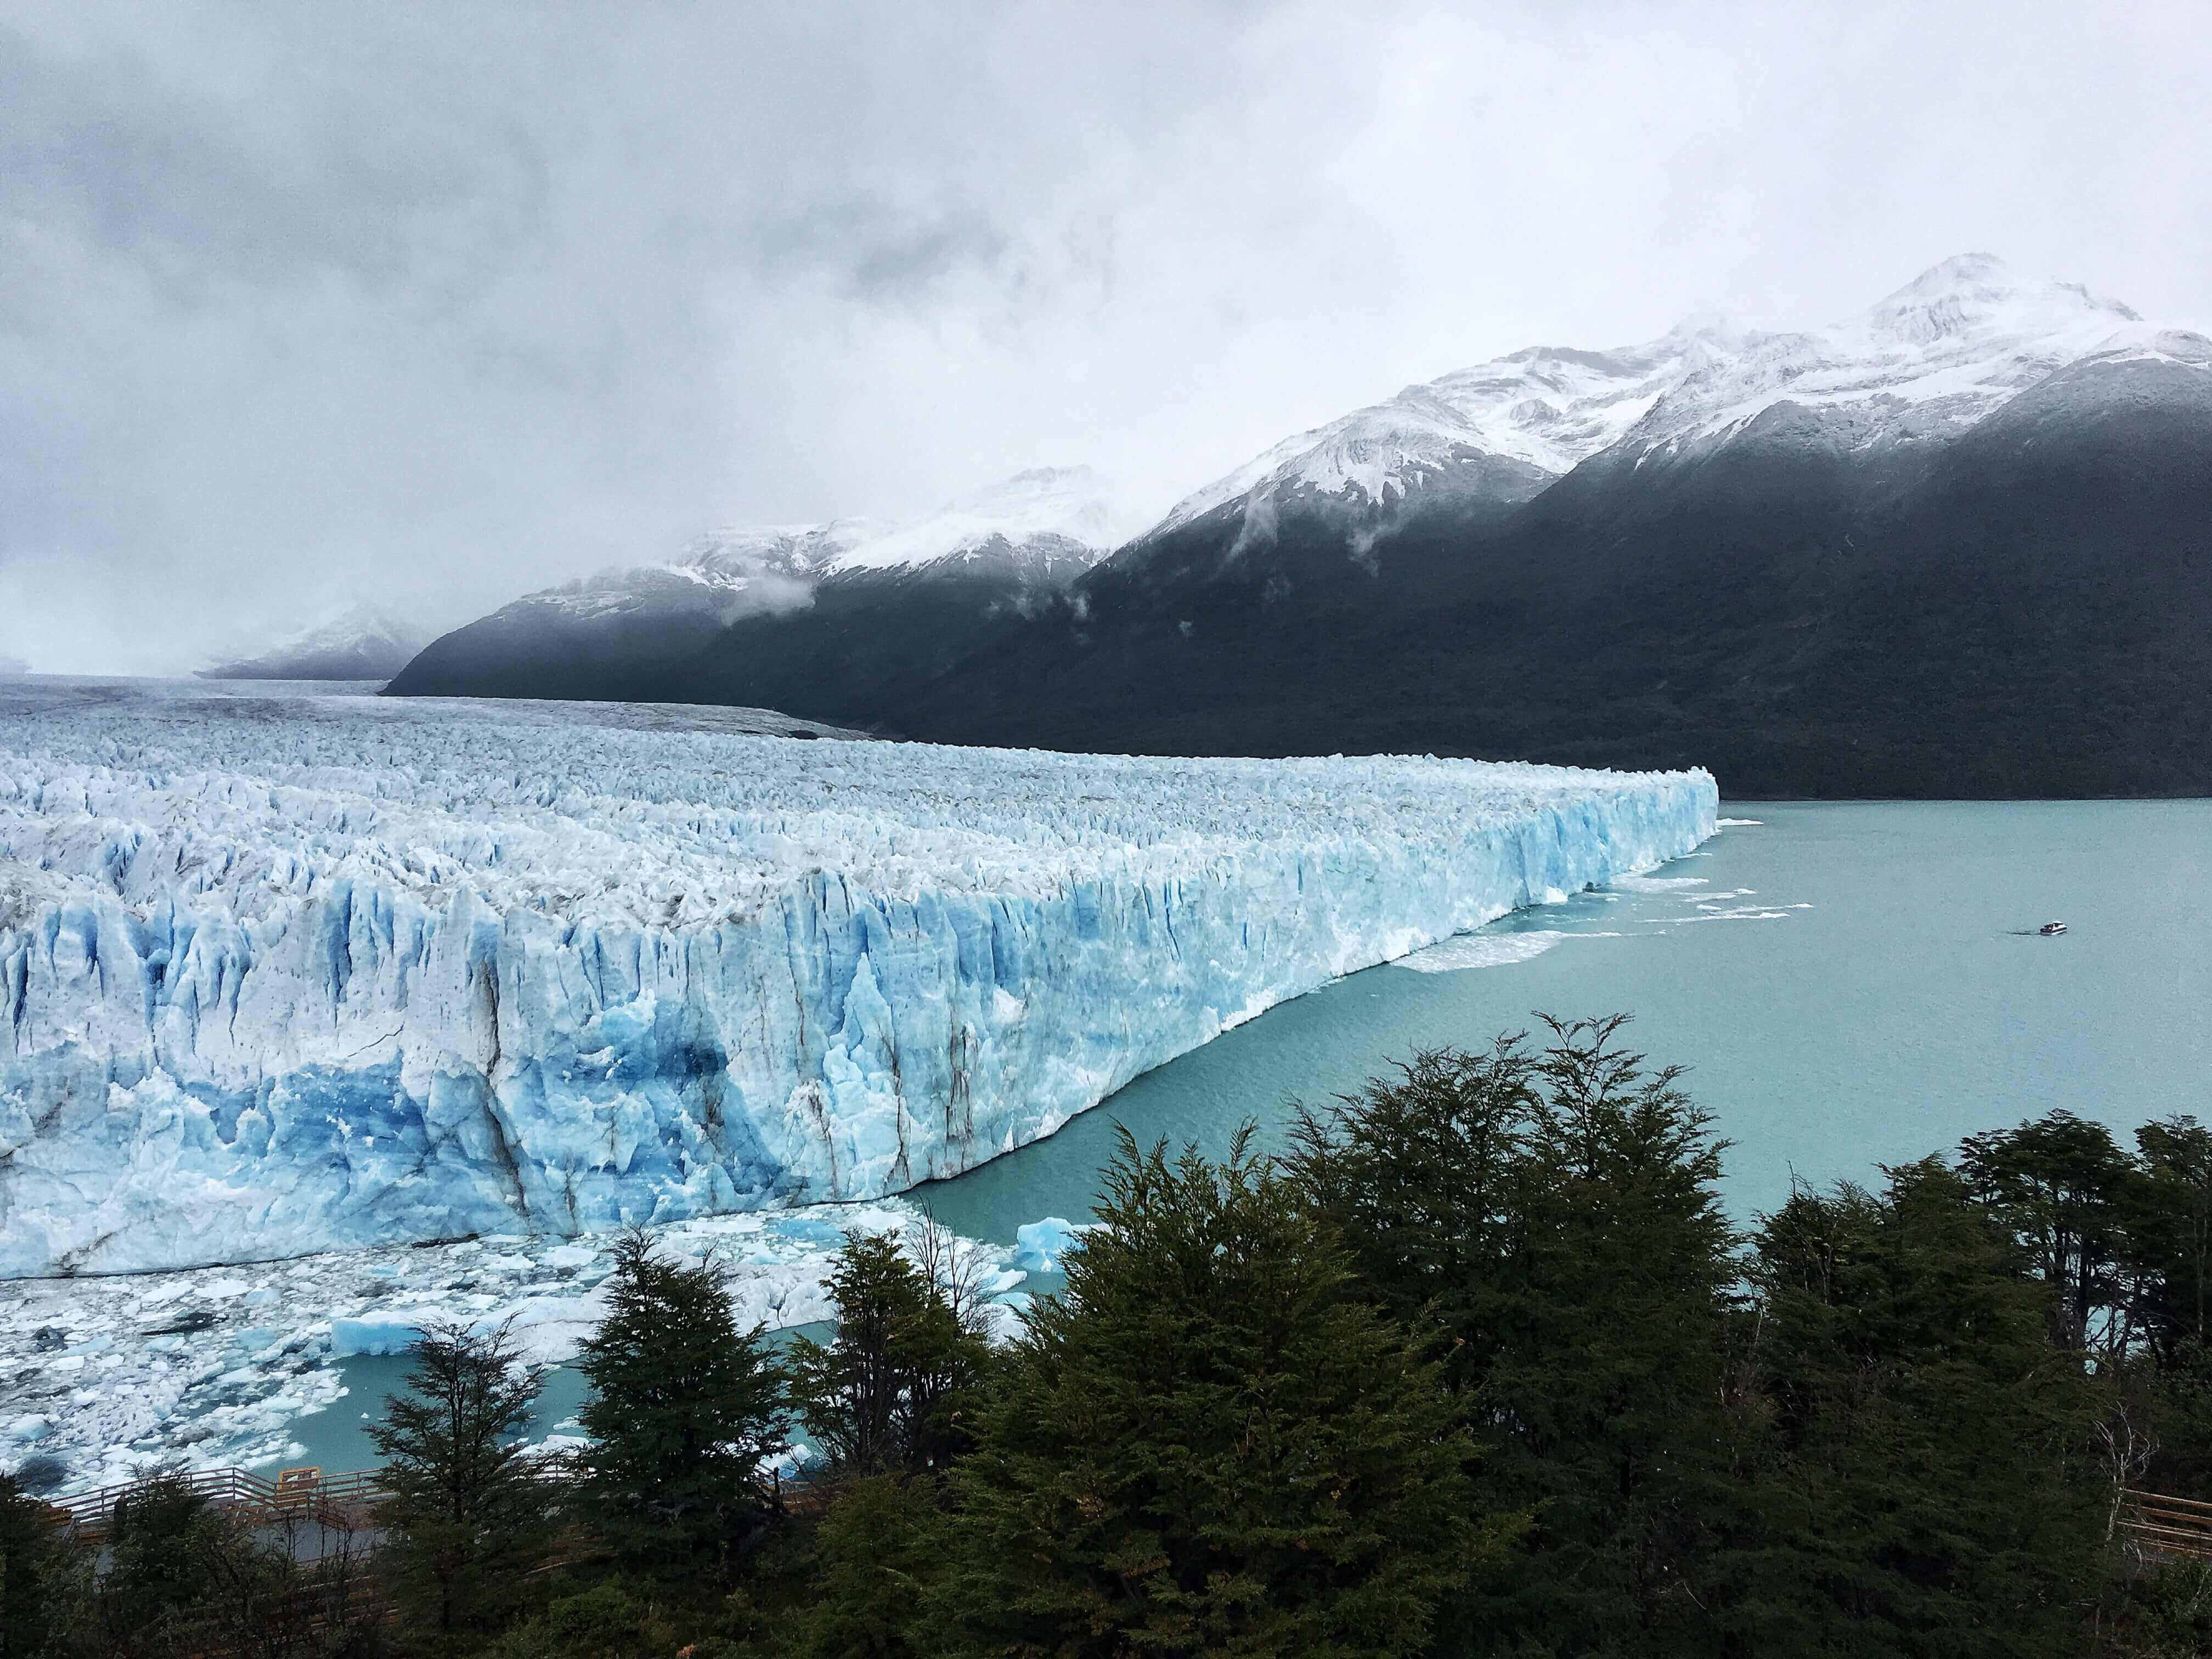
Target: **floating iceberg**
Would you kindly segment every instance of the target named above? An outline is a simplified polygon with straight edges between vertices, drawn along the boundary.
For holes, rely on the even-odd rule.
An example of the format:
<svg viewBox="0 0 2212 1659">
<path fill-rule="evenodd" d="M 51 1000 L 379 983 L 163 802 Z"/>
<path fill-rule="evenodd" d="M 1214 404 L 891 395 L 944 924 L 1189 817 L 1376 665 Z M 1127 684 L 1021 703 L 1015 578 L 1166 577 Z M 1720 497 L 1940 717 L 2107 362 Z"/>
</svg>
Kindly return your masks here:
<svg viewBox="0 0 2212 1659">
<path fill-rule="evenodd" d="M 1072 756 L 733 734 L 673 712 L 639 726 L 346 698 L 179 700 L 77 691 L 0 708 L 0 1276 L 160 1269 L 481 1234 L 556 1234 L 885 1194 L 958 1171 L 1051 1132 L 1138 1074 L 1327 980 L 1686 853 L 1715 831 L 1717 794 L 1706 773 L 1624 775 L 1418 758 L 1212 761 Z"/>
<path fill-rule="evenodd" d="M 374 1313 L 354 1318 L 341 1318 L 331 1321 L 329 1346 L 335 1358 L 405 1354 L 434 1322 L 433 1316 L 387 1313 Z"/>
<path fill-rule="evenodd" d="M 1064 1259 L 1093 1224 L 1075 1224 L 1060 1217 L 1048 1217 L 1035 1222 L 1018 1226 L 1014 1265 L 1025 1271 L 1057 1273 L 1062 1271 Z"/>
</svg>

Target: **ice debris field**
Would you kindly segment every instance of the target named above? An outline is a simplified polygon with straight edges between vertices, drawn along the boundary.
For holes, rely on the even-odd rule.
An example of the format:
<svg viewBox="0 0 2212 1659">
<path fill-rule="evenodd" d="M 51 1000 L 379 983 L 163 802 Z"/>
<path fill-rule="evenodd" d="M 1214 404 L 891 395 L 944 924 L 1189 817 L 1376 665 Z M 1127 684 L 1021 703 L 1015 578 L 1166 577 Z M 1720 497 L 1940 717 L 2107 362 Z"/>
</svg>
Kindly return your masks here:
<svg viewBox="0 0 2212 1659">
<path fill-rule="evenodd" d="M 1082 757 L 847 741 L 763 712 L 502 705 L 29 680 L 0 702 L 0 1279 L 167 1272 L 493 1236 L 534 1240 L 524 1259 L 542 1268 L 565 1237 L 882 1197 L 1043 1137 L 1138 1074 L 1328 980 L 1687 853 L 1716 830 L 1717 789 L 1706 773 L 1628 775 L 1419 758 L 1239 761 Z M 297 1360 L 326 1357 L 341 1310 L 292 1285 L 367 1272 L 352 1261 L 267 1270 L 252 1283 L 322 1311 L 283 1321 Z M 125 1299 L 130 1316 L 52 1352 L 104 1378 L 156 1316 Z M 237 1334 L 191 1338 L 189 1375 L 241 1358 Z"/>
<path fill-rule="evenodd" d="M 431 1324 L 458 1324 L 485 1332 L 505 1323 L 523 1356 L 550 1365 L 567 1362 L 604 1316 L 610 1236 L 498 1237 L 424 1247 L 396 1246 L 211 1269 L 21 1281 L 0 1288 L 0 1470 L 25 1474 L 40 1491 L 61 1494 L 122 1482 L 158 1468 L 271 1467 L 300 1460 L 300 1419 L 325 1411 L 380 1413 L 377 1395 L 351 1399 L 341 1362 L 358 1355 L 401 1353 Z M 726 1270 L 741 1323 L 781 1329 L 830 1317 L 823 1278 L 848 1230 L 894 1234 L 912 1247 L 927 1221 L 908 1202 L 894 1200 L 702 1218 L 657 1230 L 657 1247 L 675 1260 L 714 1260 Z M 1030 1271 L 1052 1271 L 1077 1230 L 1053 1218 L 1024 1228 L 1018 1248 L 948 1240 L 986 1295 L 999 1335 L 1011 1334 Z"/>
</svg>

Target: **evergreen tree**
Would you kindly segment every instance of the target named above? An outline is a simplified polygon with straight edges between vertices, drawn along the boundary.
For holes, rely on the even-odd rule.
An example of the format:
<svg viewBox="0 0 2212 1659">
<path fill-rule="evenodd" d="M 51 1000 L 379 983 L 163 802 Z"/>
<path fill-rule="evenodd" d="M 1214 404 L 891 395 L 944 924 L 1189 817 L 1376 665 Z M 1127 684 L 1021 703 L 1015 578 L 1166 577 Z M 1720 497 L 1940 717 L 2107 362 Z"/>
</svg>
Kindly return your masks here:
<svg viewBox="0 0 2212 1659">
<path fill-rule="evenodd" d="M 2012 1235 L 2033 1271 L 2053 1288 L 2054 1338 L 2063 1347 L 2116 1357 L 2124 1352 L 2136 1335 L 2123 1273 L 2129 1250 L 2124 1231 L 2137 1174 L 2103 1126 L 2058 1110 L 2015 1128 L 1967 1137 L 1961 1145 L 1959 1170 L 1978 1198 Z"/>
<path fill-rule="evenodd" d="M 1302 1115 L 1291 1165 L 1299 1183 L 1346 1241 L 1364 1292 L 1444 1352 L 1464 1420 L 1488 1443 L 1477 1489 L 1486 1507 L 1532 1516 L 1520 1547 L 1454 1610 L 1455 1650 L 1482 1651 L 1527 1643 L 1564 1654 L 1713 1641 L 1711 1559 L 1734 1500 L 1729 1482 L 1746 1450 L 1737 1351 L 1741 1345 L 1732 1236 L 1716 1197 L 1723 1148 L 1671 1070 L 1647 1073 L 1642 1057 L 1618 1044 L 1618 1018 L 1548 1025 L 1553 1041 L 1540 1054 L 1509 1037 L 1486 1053 L 1434 1052 L 1322 1114 Z"/>
<path fill-rule="evenodd" d="M 108 1528 L 108 1565 L 100 1577 L 96 1613 L 100 1638 L 117 1652 L 153 1652 L 166 1645 L 204 1588 L 207 1555 L 226 1544 L 226 1524 L 203 1497 L 176 1478 L 162 1475 L 118 1498 Z"/>
<path fill-rule="evenodd" d="M 2145 1279 L 2142 1315 L 2147 1335 L 2163 1358 L 2171 1358 L 2184 1345 L 2212 1346 L 2212 1133 L 2191 1116 L 2181 1115 L 2142 1126 L 2136 1134 L 2142 1179 L 2136 1187 L 2134 1219 L 2129 1229 L 2134 1260 Z"/>
<path fill-rule="evenodd" d="M 210 1623 L 207 1601 L 223 1558 L 250 1552 L 251 1541 L 204 1498 L 173 1474 L 161 1474 L 136 1486 L 115 1501 L 97 1571 L 48 1580 L 39 1587 L 43 1593 L 62 1592 L 58 1602 L 46 1609 L 47 1655 L 99 1655 L 103 1659 L 133 1659 L 192 1652 Z"/>
<path fill-rule="evenodd" d="M 456 1324 L 432 1327 L 413 1346 L 404 1394 L 386 1398 L 384 1420 L 368 1430 L 385 1467 L 386 1500 L 380 1513 L 391 1534 L 398 1583 L 406 1600 L 442 1632 L 480 1623 L 507 1603 L 507 1577 L 528 1564 L 544 1542 L 550 1507 L 548 1488 L 519 1445 L 541 1390 L 541 1369 L 519 1364 L 507 1325 L 483 1334 Z"/>
<path fill-rule="evenodd" d="M 0 1659 L 33 1659 L 62 1628 L 62 1615 L 77 1598 L 84 1575 L 77 1553 L 65 1544 L 45 1505 L 22 1491 L 13 1477 L 0 1472 Z"/>
<path fill-rule="evenodd" d="M 1824 1196 L 1801 1189 L 1759 1231 L 1753 1268 L 1763 1297 L 1761 1358 L 1782 1452 L 1768 1477 L 1764 1547 L 1743 1563 L 1747 1581 L 1777 1613 L 1769 1646 L 1814 1650 L 1845 1631 L 1853 1652 L 1932 1656 L 2021 1656 L 2076 1652 L 2104 1560 L 2105 1483 L 2086 1448 L 2100 1401 L 2077 1362 L 2052 1347 L 2054 1286 L 2021 1277 L 2013 1241 L 1960 1176 L 1936 1157 L 1893 1170 L 1879 1196 L 1845 1185 Z"/>
<path fill-rule="evenodd" d="M 787 1358 L 793 1403 L 833 1473 L 867 1475 L 897 1470 L 917 1472 L 945 1467 L 968 1441 L 967 1412 L 990 1360 L 984 1333 L 984 1305 L 973 1263 L 945 1231 L 930 1223 L 915 1238 L 915 1261 L 892 1234 L 850 1234 L 827 1280 L 837 1328 L 830 1344 L 796 1340 Z"/>
<path fill-rule="evenodd" d="M 807 1659 L 905 1659 L 932 1652 L 917 1626 L 916 1610 L 940 1570 L 945 1522 L 936 1508 L 939 1482 L 934 1477 L 878 1476 L 842 1484 L 816 1532 L 808 1568 L 806 1605 L 779 1621 L 787 1651 Z"/>
<path fill-rule="evenodd" d="M 1378 1079 L 1318 1111 L 1301 1106 L 1295 1115 L 1286 1168 L 1316 1209 L 1333 1222 L 1354 1265 L 1363 1291 L 1410 1332 L 1434 1332 L 1452 1386 L 1470 1388 L 1486 1376 L 1512 1316 L 1517 1265 L 1528 1243 L 1531 1138 L 1538 1102 L 1534 1085 L 1539 1060 L 1516 1036 L 1499 1039 L 1488 1052 L 1426 1050 L 1400 1067 L 1396 1079 Z"/>
<path fill-rule="evenodd" d="M 605 1583 L 555 1599 L 544 1610 L 512 1629 L 484 1652 L 484 1659 L 660 1659 L 678 1650 L 678 1637 L 671 1624 L 650 1599 L 641 1599 L 619 1583 Z M 701 1659 L 699 1648 L 686 1644 L 681 1650 Z"/>
<path fill-rule="evenodd" d="M 669 1261 L 641 1231 L 631 1231 L 617 1242 L 606 1320 L 582 1345 L 578 1364 L 592 1390 L 579 1419 L 593 1443 L 582 1455 L 583 1495 L 595 1523 L 628 1561 L 672 1576 L 708 1568 L 720 1575 L 755 1541 L 769 1513 L 762 1468 L 783 1446 L 784 1376 L 764 1350 L 762 1327 L 739 1331 L 723 1273 L 711 1259 L 694 1265 Z"/>
<path fill-rule="evenodd" d="M 1547 1021 L 1553 1042 L 1539 1060 L 1522 1193 L 1525 1238 L 1499 1353 L 1476 1394 L 1478 1413 L 1504 1427 L 1486 1470 L 1485 1490 L 1496 1502 L 1536 1506 L 1527 1567 L 1517 1566 L 1489 1606 L 1509 1632 L 1538 1620 L 1565 1651 L 1709 1646 L 1716 1594 L 1708 1570 L 1740 1426 L 1729 1410 L 1735 1239 L 1717 1196 L 1725 1144 L 1711 1134 L 1710 1117 L 1679 1088 L 1680 1068 L 1647 1071 L 1644 1057 L 1617 1044 L 1622 1017 L 1570 1024 Z"/>
<path fill-rule="evenodd" d="M 927 1650 L 1072 1656 L 1198 1653 L 1396 1655 L 1422 1650 L 1439 1600 L 1463 1582 L 1488 1541 L 1474 1520 L 1466 1468 L 1474 1454 L 1436 1373 L 1389 1322 L 1350 1295 L 1346 1259 L 1297 1192 L 1253 1154 L 1249 1127 L 1219 1167 L 1188 1150 L 1175 1163 L 1121 1135 L 1091 1231 L 1066 1260 L 1066 1291 L 1033 1307 L 972 1453 L 950 1475 L 958 1515 L 945 1533 L 949 1569 L 927 1588 L 933 1619 Z"/>
</svg>

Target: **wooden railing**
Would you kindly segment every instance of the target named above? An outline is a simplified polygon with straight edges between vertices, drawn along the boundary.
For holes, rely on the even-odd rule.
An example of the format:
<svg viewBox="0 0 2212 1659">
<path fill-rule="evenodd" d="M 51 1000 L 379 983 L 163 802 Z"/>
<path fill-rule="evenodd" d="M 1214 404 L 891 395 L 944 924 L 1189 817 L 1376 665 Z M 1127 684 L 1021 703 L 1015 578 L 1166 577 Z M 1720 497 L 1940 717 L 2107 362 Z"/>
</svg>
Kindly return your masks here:
<svg viewBox="0 0 2212 1659">
<path fill-rule="evenodd" d="M 386 1494 L 380 1469 L 325 1474 L 318 1468 L 283 1469 L 274 1480 L 241 1468 L 228 1468 L 149 1478 L 106 1486 L 50 1503 L 57 1523 L 89 1542 L 103 1539 L 112 1527 L 118 1504 L 161 1482 L 185 1490 L 235 1517 L 255 1526 L 305 1520 L 338 1530 L 351 1531 L 374 1525 L 374 1509 Z"/>
<path fill-rule="evenodd" d="M 2130 1490 L 2124 1492 L 2117 1526 L 2123 1537 L 2148 1556 L 2212 1559 L 2212 1503 Z"/>
</svg>

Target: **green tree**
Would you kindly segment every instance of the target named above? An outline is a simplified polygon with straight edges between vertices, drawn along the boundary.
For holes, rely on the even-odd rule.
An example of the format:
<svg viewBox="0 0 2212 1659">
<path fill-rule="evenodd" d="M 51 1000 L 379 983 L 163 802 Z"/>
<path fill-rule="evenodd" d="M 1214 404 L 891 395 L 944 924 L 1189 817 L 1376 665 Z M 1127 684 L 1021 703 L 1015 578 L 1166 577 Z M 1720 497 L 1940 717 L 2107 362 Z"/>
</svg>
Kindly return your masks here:
<svg viewBox="0 0 2212 1659">
<path fill-rule="evenodd" d="M 62 1613 L 79 1599 L 87 1576 L 82 1553 L 66 1544 L 45 1505 L 22 1491 L 12 1476 L 0 1473 L 0 1659 L 33 1659 L 63 1627 Z"/>
<path fill-rule="evenodd" d="M 2136 1172 L 2106 1129 L 2063 1110 L 2015 1128 L 1967 1137 L 1961 1144 L 1959 1170 L 1975 1194 L 2011 1233 L 2032 1269 L 2057 1292 L 2051 1304 L 2055 1338 L 2063 1347 L 2115 1357 L 2124 1352 L 2136 1335 L 2123 1270 L 2129 1254 L 2125 1230 Z"/>
<path fill-rule="evenodd" d="M 2170 1358 L 2181 1345 L 2212 1346 L 2212 1133 L 2191 1115 L 2179 1115 L 2142 1126 L 2136 1133 L 2139 1164 L 2144 1176 L 2136 1191 L 2131 1243 L 2136 1262 L 2147 1276 L 2144 1316 L 2149 1338 L 2163 1356 Z"/>
<path fill-rule="evenodd" d="M 211 1504 L 176 1475 L 162 1474 L 142 1484 L 117 1501 L 102 1549 L 63 1541 L 42 1513 L 8 1502 L 9 1481 L 0 1482 L 0 1655 L 10 1659 L 176 1659 L 210 1652 L 260 1659 L 362 1651 L 380 1611 L 361 1560 L 343 1546 L 304 1560 L 287 1528 L 255 1528 Z M 21 1521 L 39 1532 L 19 1535 Z"/>
<path fill-rule="evenodd" d="M 606 1583 L 554 1600 L 543 1612 L 512 1629 L 486 1651 L 485 1659 L 659 1659 L 678 1650 L 679 1639 L 674 1626 L 650 1600 L 641 1601 L 619 1583 Z"/>
<path fill-rule="evenodd" d="M 807 1561 L 805 1604 L 778 1621 L 788 1651 L 809 1659 L 904 1659 L 930 1651 L 916 1626 L 916 1610 L 941 1568 L 945 1528 L 960 1522 L 945 1519 L 937 1506 L 940 1482 L 932 1476 L 883 1475 L 842 1483 L 817 1529 Z"/>
<path fill-rule="evenodd" d="M 1765 1476 L 1765 1533 L 1741 1563 L 1746 1581 L 1776 1614 L 1774 1650 L 1828 1645 L 1873 1655 L 2021 1656 L 2076 1652 L 2105 1559 L 2106 1482 L 2088 1446 L 2101 1401 L 2077 1362 L 2052 1346 L 2054 1285 L 2022 1276 L 2013 1239 L 1959 1173 L 1936 1158 L 1889 1170 L 1884 1192 L 1801 1190 L 1760 1228 L 1752 1267 L 1763 1310 L 1759 1354 L 1782 1452 Z"/>
<path fill-rule="evenodd" d="M 710 1259 L 691 1265 L 662 1257 L 644 1233 L 633 1230 L 614 1246 L 607 1317 L 582 1346 L 578 1364 L 591 1389 L 579 1420 L 593 1443 L 582 1454 L 583 1496 L 595 1523 L 629 1562 L 672 1576 L 708 1569 L 725 1576 L 735 1558 L 752 1547 L 770 1512 L 762 1469 L 784 1445 L 784 1376 L 765 1351 L 762 1327 L 739 1331 L 723 1271 Z"/>
<path fill-rule="evenodd" d="M 1448 1379 L 1456 1389 L 1475 1386 L 1486 1376 L 1514 1316 L 1519 1261 L 1528 1243 L 1531 1140 L 1538 1105 L 1534 1085 L 1539 1058 L 1514 1036 L 1501 1038 L 1486 1053 L 1445 1049 L 1420 1052 L 1391 1079 L 1380 1079 L 1318 1110 L 1302 1106 L 1296 1112 L 1285 1167 L 1340 1234 L 1366 1294 L 1410 1332 L 1436 1332 Z"/>
<path fill-rule="evenodd" d="M 2131 1184 L 2124 1223 L 2125 1258 L 2119 1273 L 2142 1352 L 2108 1360 L 2099 1368 L 2109 1376 L 2113 1401 L 2103 1431 L 2112 1467 L 2131 1484 L 2185 1497 L 2212 1497 L 2212 1133 L 2192 1116 L 2177 1115 L 2143 1125 L 2136 1132 L 2137 1176 Z"/>
<path fill-rule="evenodd" d="M 1735 1241 L 1716 1195 L 1723 1148 L 1671 1070 L 1653 1071 L 1617 1040 L 1623 1018 L 1547 1023 L 1552 1042 L 1540 1053 L 1510 1037 L 1482 1053 L 1432 1052 L 1322 1113 L 1302 1115 L 1290 1167 L 1345 1240 L 1364 1292 L 1443 1352 L 1464 1419 L 1487 1443 L 1476 1488 L 1486 1508 L 1532 1516 L 1516 1551 L 1454 1608 L 1455 1647 L 1474 1652 L 1531 1644 L 1564 1654 L 1715 1641 L 1715 1558 L 1738 1494 L 1731 1483 L 1758 1426 L 1743 1415 Z"/>
<path fill-rule="evenodd" d="M 549 1526 L 550 1489 L 520 1444 L 541 1389 L 541 1368 L 520 1364 L 507 1325 L 483 1334 L 457 1324 L 430 1328 L 413 1346 L 405 1394 L 386 1398 L 384 1420 L 368 1431 L 384 1463 L 388 1498 L 382 1506 L 403 1596 L 442 1632 L 476 1625 L 496 1615 L 511 1600 L 507 1581 L 542 1550 Z"/>
<path fill-rule="evenodd" d="M 204 1588 L 206 1561 L 233 1543 L 226 1520 L 179 1478 L 161 1475 L 136 1488 L 116 1501 L 106 1538 L 107 1563 L 99 1579 L 92 1645 L 120 1654 L 163 1651 L 175 1644 Z M 93 1632 L 78 1632 L 80 1640 Z"/>
<path fill-rule="evenodd" d="M 1486 1489 L 1496 1502 L 1537 1507 L 1528 1544 L 1532 1571 L 1516 1571 L 1492 1605 L 1510 1628 L 1533 1618 L 1558 1629 L 1567 1650 L 1708 1643 L 1715 1586 L 1705 1578 L 1739 1428 L 1728 1409 L 1735 1240 L 1717 1196 L 1725 1144 L 1711 1134 L 1711 1118 L 1679 1088 L 1680 1068 L 1647 1069 L 1644 1057 L 1617 1042 L 1624 1017 L 1565 1024 L 1547 1020 L 1553 1040 L 1538 1063 L 1522 1200 L 1526 1234 L 1501 1349 L 1476 1395 L 1478 1413 L 1505 1427 L 1486 1470 Z"/>
<path fill-rule="evenodd" d="M 1249 1127 L 1218 1167 L 1188 1149 L 1171 1164 L 1161 1146 L 1144 1154 L 1123 1131 L 1096 1212 L 1100 1223 L 1066 1259 L 1066 1289 L 1031 1309 L 972 1452 L 950 1475 L 958 1515 L 945 1533 L 950 1569 L 930 1584 L 931 1651 L 1079 1655 L 1240 1653 L 1407 1654 L 1422 1650 L 1439 1600 L 1463 1581 L 1489 1541 L 1474 1518 L 1466 1468 L 1475 1455 L 1436 1373 L 1391 1323 L 1351 1295 L 1346 1258 L 1297 1192 L 1252 1153 Z"/>
<path fill-rule="evenodd" d="M 969 1442 L 969 1413 L 991 1360 L 985 1332 L 986 1304 L 975 1259 L 945 1230 L 930 1222 L 915 1235 L 911 1255 L 895 1234 L 849 1234 L 827 1281 L 837 1328 L 830 1344 L 795 1341 L 787 1358 L 793 1402 L 833 1474 L 874 1474 L 894 1470 L 917 1472 L 945 1468 Z"/>
</svg>

